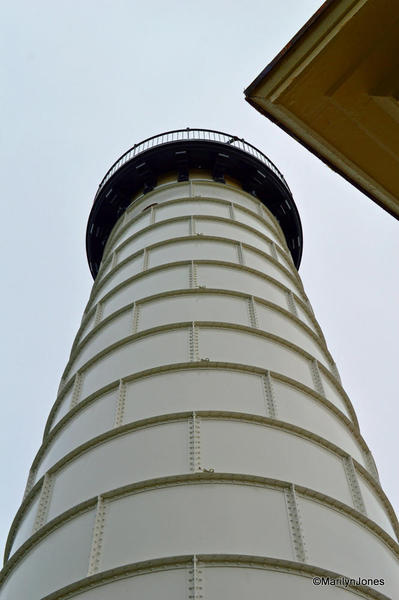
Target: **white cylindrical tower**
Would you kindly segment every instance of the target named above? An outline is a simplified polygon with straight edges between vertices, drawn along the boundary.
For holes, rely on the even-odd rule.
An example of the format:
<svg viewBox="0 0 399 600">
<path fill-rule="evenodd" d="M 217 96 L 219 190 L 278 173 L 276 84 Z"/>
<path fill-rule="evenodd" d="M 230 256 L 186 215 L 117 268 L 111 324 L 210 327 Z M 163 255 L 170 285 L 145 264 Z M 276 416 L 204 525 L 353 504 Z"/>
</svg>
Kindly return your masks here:
<svg viewBox="0 0 399 600">
<path fill-rule="evenodd" d="M 260 152 L 239 138 L 206 130 L 181 130 L 154 137 L 132 148 L 109 170 L 97 193 L 87 229 L 87 253 L 95 282 L 39 450 L 30 471 L 25 497 L 10 529 L 1 581 L 0 600 L 132 600 L 168 600 L 315 599 L 338 600 L 390 598 L 399 588 L 398 519 L 381 488 L 374 463 L 298 275 L 302 244 L 301 224 L 289 189 L 278 169 Z M 360 581 L 337 581 L 342 576 Z"/>
</svg>

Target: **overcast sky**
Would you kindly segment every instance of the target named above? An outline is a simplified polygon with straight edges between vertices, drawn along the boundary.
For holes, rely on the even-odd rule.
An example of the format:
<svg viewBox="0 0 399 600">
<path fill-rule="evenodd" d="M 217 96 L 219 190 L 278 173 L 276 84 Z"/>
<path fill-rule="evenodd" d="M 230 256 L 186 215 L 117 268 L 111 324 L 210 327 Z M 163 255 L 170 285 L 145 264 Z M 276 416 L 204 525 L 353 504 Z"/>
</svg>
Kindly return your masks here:
<svg viewBox="0 0 399 600">
<path fill-rule="evenodd" d="M 0 31 L 1 80 L 0 95 L 2 124 L 0 145 L 2 174 L 1 297 L 2 355 L 1 442 L 0 548 L 4 547 L 7 532 L 21 500 L 31 462 L 40 445 L 43 431 L 92 283 L 85 255 L 85 227 L 96 188 L 112 162 L 133 144 L 162 131 L 188 126 L 218 129 L 243 137 L 265 152 L 285 175 L 299 210 L 304 230 L 304 253 L 300 272 L 307 292 L 359 419 L 361 430 L 377 462 L 382 484 L 397 512 L 399 507 L 397 408 L 398 352 L 398 223 L 246 103 L 242 92 L 321 4 L 321 0 L 203 0 L 196 2 L 146 0 L 17 0 L 2 3 Z"/>
</svg>

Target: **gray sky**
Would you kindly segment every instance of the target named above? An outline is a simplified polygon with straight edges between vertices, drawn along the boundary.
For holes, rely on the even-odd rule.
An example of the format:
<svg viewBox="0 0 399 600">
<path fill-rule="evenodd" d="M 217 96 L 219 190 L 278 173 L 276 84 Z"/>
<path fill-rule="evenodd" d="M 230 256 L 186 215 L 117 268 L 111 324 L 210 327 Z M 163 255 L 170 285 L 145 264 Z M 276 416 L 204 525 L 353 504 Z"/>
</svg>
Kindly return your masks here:
<svg viewBox="0 0 399 600">
<path fill-rule="evenodd" d="M 304 232 L 304 252 L 300 275 L 359 418 L 361 430 L 376 460 L 384 489 L 398 512 L 399 504 L 399 480 L 397 476 L 397 386 L 398 294 L 397 265 L 399 253 L 398 223 L 249 106 L 243 97 L 243 90 L 321 4 L 321 0 L 204 0 L 200 2 L 111 0 L 18 0 L 3 2 L 0 28 L 1 110 L 2 224 L 1 275 L 2 381 L 0 459 L 3 485 L 0 497 L 0 548 L 4 547 L 7 532 L 21 500 L 29 468 L 41 441 L 42 434 L 92 283 L 85 255 L 85 227 L 96 188 L 111 163 L 133 144 L 155 133 L 186 126 L 212 128 L 242 136 L 265 152 L 286 176 L 301 215 Z"/>
</svg>

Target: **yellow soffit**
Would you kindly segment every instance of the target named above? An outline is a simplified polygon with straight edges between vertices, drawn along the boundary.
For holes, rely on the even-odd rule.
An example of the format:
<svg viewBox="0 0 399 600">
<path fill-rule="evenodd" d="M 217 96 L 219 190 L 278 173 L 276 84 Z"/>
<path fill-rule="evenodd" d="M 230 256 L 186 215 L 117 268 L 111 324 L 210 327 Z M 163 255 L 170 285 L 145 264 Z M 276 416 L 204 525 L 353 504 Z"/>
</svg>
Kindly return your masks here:
<svg viewBox="0 0 399 600">
<path fill-rule="evenodd" d="M 328 0 L 269 65 L 262 72 L 245 91 L 247 101 L 259 111 L 277 124 L 322 160 L 395 217 L 399 218 L 399 0 Z"/>
</svg>

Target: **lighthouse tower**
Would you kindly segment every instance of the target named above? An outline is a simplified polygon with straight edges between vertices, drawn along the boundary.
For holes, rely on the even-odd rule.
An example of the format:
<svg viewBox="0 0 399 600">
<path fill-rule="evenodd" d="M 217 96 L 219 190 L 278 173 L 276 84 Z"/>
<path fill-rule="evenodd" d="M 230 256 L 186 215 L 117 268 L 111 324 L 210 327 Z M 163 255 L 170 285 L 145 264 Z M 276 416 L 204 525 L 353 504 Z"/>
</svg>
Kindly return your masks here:
<svg viewBox="0 0 399 600">
<path fill-rule="evenodd" d="M 298 275 L 302 246 L 301 224 L 290 190 L 278 169 L 258 150 L 239 138 L 215 131 L 186 129 L 163 134 L 139 143 L 117 161 L 100 184 L 88 222 L 87 253 L 94 284 L 40 447 L 32 465 L 24 498 L 10 530 L 1 580 L 0 600 L 243 600 L 379 599 L 393 597 L 399 588 L 398 520 L 379 483 L 377 470 Z"/>
</svg>

